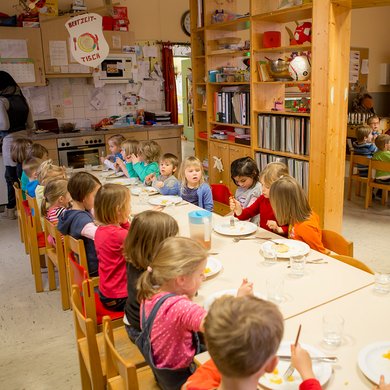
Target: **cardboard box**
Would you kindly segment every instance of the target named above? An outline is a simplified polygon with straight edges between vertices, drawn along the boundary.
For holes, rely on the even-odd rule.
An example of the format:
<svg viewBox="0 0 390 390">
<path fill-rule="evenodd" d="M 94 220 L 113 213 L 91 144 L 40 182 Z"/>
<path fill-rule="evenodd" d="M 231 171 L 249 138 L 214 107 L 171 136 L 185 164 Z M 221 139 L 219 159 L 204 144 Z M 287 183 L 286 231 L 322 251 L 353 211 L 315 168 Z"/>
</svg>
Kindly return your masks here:
<svg viewBox="0 0 390 390">
<path fill-rule="evenodd" d="M 38 28 L 40 27 L 40 23 L 39 22 L 29 21 L 23 21 L 23 27 L 30 28 Z"/>
</svg>

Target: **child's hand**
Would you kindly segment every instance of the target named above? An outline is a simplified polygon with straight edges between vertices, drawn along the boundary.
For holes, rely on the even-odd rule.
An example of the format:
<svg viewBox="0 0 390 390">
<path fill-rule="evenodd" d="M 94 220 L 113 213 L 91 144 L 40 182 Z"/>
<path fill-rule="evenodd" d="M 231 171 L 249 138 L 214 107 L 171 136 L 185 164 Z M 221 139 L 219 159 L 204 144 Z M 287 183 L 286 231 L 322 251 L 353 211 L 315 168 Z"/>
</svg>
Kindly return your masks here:
<svg viewBox="0 0 390 390">
<path fill-rule="evenodd" d="M 249 295 L 253 295 L 253 283 L 247 282 L 249 281 L 245 278 L 242 283 L 237 292 L 237 297 L 240 297 Z"/>
<path fill-rule="evenodd" d="M 230 208 L 237 216 L 241 215 L 242 211 L 242 208 L 239 202 L 232 196 L 229 199 L 229 204 Z"/>
<path fill-rule="evenodd" d="M 312 361 L 309 353 L 298 344 L 297 346 L 291 345 L 291 363 L 296 370 L 298 371 L 302 378 L 303 381 L 310 378 L 315 378 L 312 368 Z"/>
<path fill-rule="evenodd" d="M 164 182 L 160 181 L 157 181 L 155 184 L 157 188 L 162 188 L 164 186 Z"/>
<path fill-rule="evenodd" d="M 125 167 L 125 162 L 124 164 L 123 160 L 118 157 L 117 156 L 115 163 L 116 163 L 118 167 Z"/>
<path fill-rule="evenodd" d="M 151 173 L 145 177 L 145 182 L 146 184 L 150 184 L 154 179 L 155 177 L 155 173 Z"/>
<path fill-rule="evenodd" d="M 133 160 L 131 160 L 131 156 L 124 156 L 125 161 L 128 163 L 129 163 Z"/>
<path fill-rule="evenodd" d="M 100 160 L 101 164 L 105 164 L 104 163 L 106 159 L 106 157 L 100 157 Z"/>
<path fill-rule="evenodd" d="M 268 220 L 266 224 L 268 227 L 269 228 L 279 234 L 283 233 L 283 229 L 278 225 L 276 221 L 272 220 Z"/>
<path fill-rule="evenodd" d="M 138 163 L 139 161 L 140 163 L 140 159 L 137 155 L 133 154 L 131 156 L 131 162 L 134 164 Z"/>
<path fill-rule="evenodd" d="M 381 375 L 380 378 L 379 385 L 377 386 L 375 385 L 372 390 L 390 390 L 390 384 L 385 384 L 385 382 L 384 375 Z"/>
</svg>

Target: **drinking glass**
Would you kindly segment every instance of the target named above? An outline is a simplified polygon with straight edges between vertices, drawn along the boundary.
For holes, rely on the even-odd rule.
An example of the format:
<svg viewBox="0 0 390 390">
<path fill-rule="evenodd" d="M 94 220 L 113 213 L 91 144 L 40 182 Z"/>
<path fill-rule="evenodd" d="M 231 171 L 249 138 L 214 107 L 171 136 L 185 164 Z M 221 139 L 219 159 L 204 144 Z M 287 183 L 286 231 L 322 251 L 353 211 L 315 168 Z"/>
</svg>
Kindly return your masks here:
<svg viewBox="0 0 390 390">
<path fill-rule="evenodd" d="M 73 172 L 74 168 L 71 166 L 70 166 L 66 168 L 66 174 L 69 179 L 73 174 Z"/>
<path fill-rule="evenodd" d="M 290 275 L 294 277 L 301 277 L 305 274 L 306 255 L 300 254 L 292 254 L 290 257 Z"/>
<path fill-rule="evenodd" d="M 379 294 L 386 294 L 390 292 L 390 273 L 379 272 L 375 272 L 375 278 L 374 291 Z"/>
<path fill-rule="evenodd" d="M 139 194 L 139 204 L 144 205 L 148 204 L 149 194 L 147 191 L 141 190 Z"/>
<path fill-rule="evenodd" d="M 324 343 L 330 346 L 338 346 L 341 344 L 343 333 L 344 325 L 344 321 L 343 317 L 337 314 L 332 313 L 328 313 L 323 316 L 323 339 Z"/>
<path fill-rule="evenodd" d="M 272 302 L 279 304 L 285 301 L 284 290 L 284 281 L 282 277 L 275 277 L 273 278 L 267 279 L 266 283 L 267 295 L 267 299 Z"/>
<path fill-rule="evenodd" d="M 92 164 L 85 164 L 84 167 L 84 169 L 88 172 L 92 171 Z"/>
<path fill-rule="evenodd" d="M 276 251 L 271 248 L 267 248 L 269 249 L 263 250 L 262 254 L 264 259 L 264 265 L 271 265 L 277 263 L 277 256 Z"/>
</svg>

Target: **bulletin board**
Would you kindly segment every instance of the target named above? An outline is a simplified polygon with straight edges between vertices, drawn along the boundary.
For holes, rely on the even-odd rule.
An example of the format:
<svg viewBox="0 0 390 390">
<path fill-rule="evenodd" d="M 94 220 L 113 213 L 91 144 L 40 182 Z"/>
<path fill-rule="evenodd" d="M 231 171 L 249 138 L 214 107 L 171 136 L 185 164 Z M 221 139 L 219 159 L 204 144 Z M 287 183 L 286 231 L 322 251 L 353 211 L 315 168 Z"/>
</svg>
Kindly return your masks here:
<svg viewBox="0 0 390 390">
<path fill-rule="evenodd" d="M 368 82 L 368 72 L 369 48 L 350 47 L 350 58 L 349 81 L 349 93 L 359 93 L 367 90 Z"/>
</svg>

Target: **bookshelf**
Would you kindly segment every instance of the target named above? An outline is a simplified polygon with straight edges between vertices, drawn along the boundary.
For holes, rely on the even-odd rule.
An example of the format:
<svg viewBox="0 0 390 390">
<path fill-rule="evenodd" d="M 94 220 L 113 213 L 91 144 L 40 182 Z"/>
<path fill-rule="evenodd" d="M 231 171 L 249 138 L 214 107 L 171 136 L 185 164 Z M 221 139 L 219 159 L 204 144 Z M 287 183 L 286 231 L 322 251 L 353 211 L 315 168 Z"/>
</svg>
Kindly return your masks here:
<svg viewBox="0 0 390 390">
<path fill-rule="evenodd" d="M 236 188 L 230 179 L 230 164 L 234 159 L 245 156 L 253 156 L 261 169 L 269 162 L 278 159 L 284 161 L 308 193 L 310 203 L 321 219 L 325 228 L 341 231 L 344 181 L 344 162 L 347 103 L 345 96 L 348 86 L 349 42 L 351 9 L 344 3 L 333 0 L 302 0 L 289 7 L 279 8 L 281 0 L 238 0 L 219 2 L 212 0 L 190 0 L 192 31 L 192 51 L 195 107 L 194 114 L 195 144 L 196 155 L 207 162 L 210 183 L 224 182 L 234 192 Z M 311 74 L 309 80 L 299 81 L 273 77 L 270 70 L 271 78 L 264 80 L 265 73 L 259 75 L 260 64 L 273 60 L 290 58 L 294 52 L 308 56 L 311 61 Z M 288 30 L 295 31 L 296 22 L 311 22 L 311 42 L 305 42 L 299 45 L 292 41 Z M 280 31 L 281 40 L 280 47 L 263 47 L 263 36 L 265 31 Z M 229 69 L 236 68 L 245 69 L 244 62 L 250 58 L 250 73 L 238 81 L 228 73 Z M 228 18 L 212 24 L 212 19 L 217 7 L 222 8 L 225 14 L 234 14 L 243 16 L 232 20 Z M 240 44 L 236 46 L 220 47 L 218 40 L 233 37 L 241 39 Z M 220 172 L 214 167 L 214 157 L 221 159 L 225 170 Z M 232 132 L 250 135 L 250 141 L 236 138 Z M 233 95 L 239 103 L 241 110 L 237 110 L 229 100 Z M 214 74 L 219 68 L 227 75 L 227 79 Z M 248 94 L 249 98 L 242 103 L 236 95 Z M 247 117 L 242 121 L 242 106 L 248 110 Z M 227 138 L 218 133 L 226 131 Z M 248 41 L 243 49 L 242 43 Z M 249 143 L 243 145 L 236 142 Z"/>
</svg>

